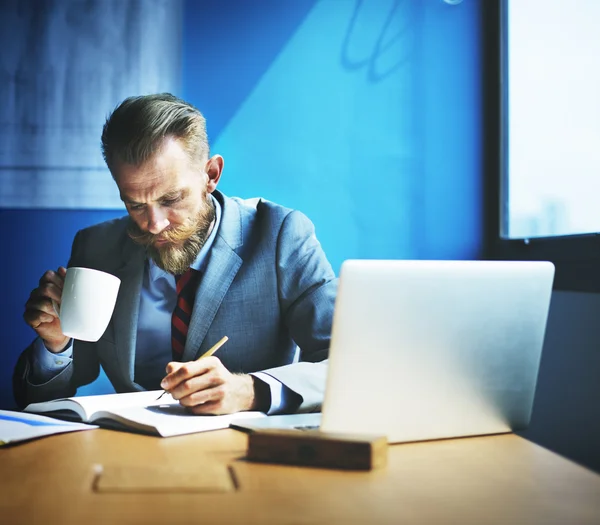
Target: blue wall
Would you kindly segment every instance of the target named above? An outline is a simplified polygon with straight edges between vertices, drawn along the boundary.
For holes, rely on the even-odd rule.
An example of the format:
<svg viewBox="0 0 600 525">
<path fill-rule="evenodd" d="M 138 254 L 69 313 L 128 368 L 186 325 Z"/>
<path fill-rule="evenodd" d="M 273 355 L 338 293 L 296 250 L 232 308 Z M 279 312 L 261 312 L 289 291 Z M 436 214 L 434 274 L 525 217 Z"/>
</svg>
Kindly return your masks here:
<svg viewBox="0 0 600 525">
<path fill-rule="evenodd" d="M 261 196 L 304 211 L 315 223 L 318 235 L 336 271 L 345 258 L 477 258 L 480 252 L 482 212 L 480 34 L 480 0 L 467 0 L 453 7 L 440 0 L 344 0 L 248 1 L 187 0 L 184 11 L 182 96 L 195 104 L 206 114 L 213 152 L 225 156 L 225 170 L 220 188 L 229 195 Z M 5 335 L 0 381 L 0 408 L 13 408 L 10 379 L 17 356 L 34 335 L 22 320 L 23 304 L 45 270 L 66 263 L 74 233 L 82 227 L 123 214 L 119 211 L 0 210 L 0 223 L 3 234 L 1 269 L 4 276 L 2 330 Z M 104 377 L 83 392 L 104 392 L 110 389 Z"/>
<path fill-rule="evenodd" d="M 316 223 L 318 235 L 336 270 L 346 257 L 408 258 L 470 258 L 478 255 L 481 232 L 481 113 L 479 1 L 469 0 L 453 7 L 440 0 L 303 1 L 231 2 L 237 8 L 224 10 L 220 1 L 187 2 L 184 23 L 183 70 L 183 94 L 205 112 L 214 152 L 225 156 L 225 170 L 220 187 L 227 193 L 250 197 L 259 195 L 304 211 Z"/>
</svg>

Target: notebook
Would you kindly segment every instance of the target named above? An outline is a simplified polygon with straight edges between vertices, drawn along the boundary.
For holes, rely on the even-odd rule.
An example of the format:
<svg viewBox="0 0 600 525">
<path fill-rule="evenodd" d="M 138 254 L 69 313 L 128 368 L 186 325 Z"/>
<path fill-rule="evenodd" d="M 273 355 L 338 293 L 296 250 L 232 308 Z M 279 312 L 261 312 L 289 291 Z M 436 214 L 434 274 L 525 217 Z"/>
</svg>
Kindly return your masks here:
<svg viewBox="0 0 600 525">
<path fill-rule="evenodd" d="M 554 266 L 551 262 L 348 260 L 342 264 L 334 314 L 327 381 L 322 413 L 275 416 L 244 422 L 233 422 L 232 427 L 242 429 L 316 427 L 328 432 L 386 435 L 389 443 L 394 443 L 509 432 L 527 427 L 531 415 L 554 277 Z"/>
<path fill-rule="evenodd" d="M 164 398 L 162 390 L 71 397 L 29 404 L 23 411 L 44 414 L 55 418 L 88 423 L 112 429 L 144 433 L 166 437 L 227 428 L 232 420 L 257 417 L 266 417 L 264 413 L 255 411 L 240 412 L 235 414 L 217 415 L 193 415 L 168 393 Z"/>
</svg>

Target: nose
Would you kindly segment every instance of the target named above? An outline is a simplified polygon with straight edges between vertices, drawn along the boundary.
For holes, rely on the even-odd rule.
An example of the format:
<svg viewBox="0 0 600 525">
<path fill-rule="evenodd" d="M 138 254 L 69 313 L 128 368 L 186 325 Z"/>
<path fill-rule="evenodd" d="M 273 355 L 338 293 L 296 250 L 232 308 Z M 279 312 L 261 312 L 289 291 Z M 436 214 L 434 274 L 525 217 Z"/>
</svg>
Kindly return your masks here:
<svg viewBox="0 0 600 525">
<path fill-rule="evenodd" d="M 168 219 L 166 210 L 165 210 L 159 206 L 155 207 L 151 207 L 149 206 L 146 211 L 147 211 L 147 227 L 149 232 L 155 235 L 161 233 L 164 229 L 168 227 L 170 223 Z"/>
</svg>

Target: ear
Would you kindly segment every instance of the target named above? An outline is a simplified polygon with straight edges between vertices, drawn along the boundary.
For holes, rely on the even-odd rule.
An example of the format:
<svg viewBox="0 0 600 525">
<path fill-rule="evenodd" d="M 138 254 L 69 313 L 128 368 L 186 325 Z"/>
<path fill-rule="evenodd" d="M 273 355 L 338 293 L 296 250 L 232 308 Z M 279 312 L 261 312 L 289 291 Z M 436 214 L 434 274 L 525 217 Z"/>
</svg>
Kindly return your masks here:
<svg viewBox="0 0 600 525">
<path fill-rule="evenodd" d="M 208 193 L 212 193 L 216 188 L 223 170 L 224 164 L 224 160 L 222 156 L 218 155 L 215 155 L 207 161 L 206 168 L 206 172 L 208 176 L 207 191 Z"/>
</svg>

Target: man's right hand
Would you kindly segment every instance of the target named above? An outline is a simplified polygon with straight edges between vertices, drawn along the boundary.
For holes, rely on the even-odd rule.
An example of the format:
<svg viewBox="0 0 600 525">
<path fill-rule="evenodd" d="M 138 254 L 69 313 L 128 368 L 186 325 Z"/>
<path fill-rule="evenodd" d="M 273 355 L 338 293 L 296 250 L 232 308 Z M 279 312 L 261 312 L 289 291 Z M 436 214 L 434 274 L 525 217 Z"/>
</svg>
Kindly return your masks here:
<svg viewBox="0 0 600 525">
<path fill-rule="evenodd" d="M 43 341 L 46 348 L 53 353 L 57 353 L 63 351 L 71 339 L 62 333 L 59 317 L 52 304 L 52 299 L 59 305 L 61 302 L 62 292 L 67 268 L 60 266 L 56 272 L 49 270 L 42 276 L 39 282 L 39 286 L 32 291 L 28 300 L 25 305 L 24 319 L 27 324 L 33 328 Z"/>
</svg>

